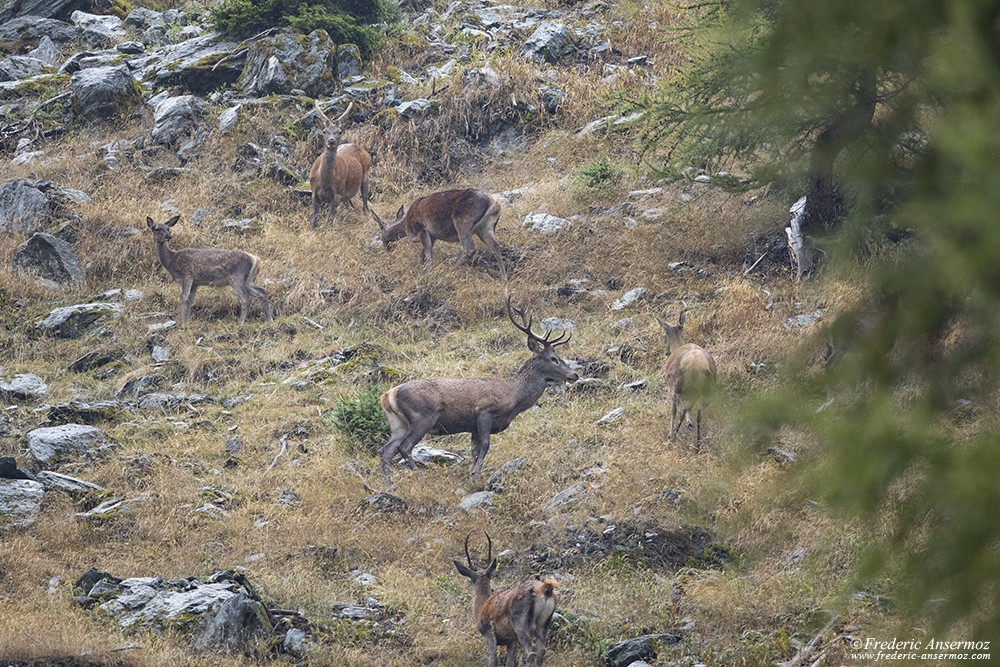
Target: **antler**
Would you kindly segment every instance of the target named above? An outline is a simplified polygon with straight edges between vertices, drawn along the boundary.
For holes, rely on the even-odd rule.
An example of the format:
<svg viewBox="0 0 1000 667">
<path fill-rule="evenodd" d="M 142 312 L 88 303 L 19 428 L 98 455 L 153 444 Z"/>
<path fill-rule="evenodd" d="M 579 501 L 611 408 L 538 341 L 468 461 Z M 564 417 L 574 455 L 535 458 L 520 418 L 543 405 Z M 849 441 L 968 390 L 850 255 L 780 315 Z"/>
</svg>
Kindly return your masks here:
<svg viewBox="0 0 1000 667">
<path fill-rule="evenodd" d="M 333 123 L 339 124 L 340 123 L 347 118 L 353 108 L 354 101 L 351 101 L 346 109 Z M 331 125 L 331 122 L 320 107 L 318 100 L 314 101 L 314 106 L 317 112 L 324 122 Z"/>
<path fill-rule="evenodd" d="M 511 298 L 509 293 L 506 298 L 507 315 L 516 328 L 528 335 L 529 339 L 548 346 L 554 347 L 568 343 L 571 338 L 571 333 L 563 332 L 556 338 L 550 341 L 552 330 L 547 330 L 545 336 L 541 337 L 531 331 L 532 321 L 532 316 L 526 316 L 522 309 L 516 308 L 511 305 Z M 514 318 L 515 313 L 521 318 L 520 325 Z"/>
<path fill-rule="evenodd" d="M 470 531 L 465 540 L 465 553 L 468 565 L 472 569 L 476 569 L 472 563 L 471 558 L 469 552 L 469 548 L 468 544 L 471 537 L 472 531 Z"/>
<path fill-rule="evenodd" d="M 477 568 L 473 565 L 469 551 L 469 539 L 471 538 L 472 532 L 471 530 L 465 540 L 465 553 L 468 565 L 471 569 L 475 570 Z M 484 530 L 488 544 L 488 554 L 486 560 L 486 565 L 487 567 L 492 560 L 492 542 L 488 533 Z"/>
</svg>

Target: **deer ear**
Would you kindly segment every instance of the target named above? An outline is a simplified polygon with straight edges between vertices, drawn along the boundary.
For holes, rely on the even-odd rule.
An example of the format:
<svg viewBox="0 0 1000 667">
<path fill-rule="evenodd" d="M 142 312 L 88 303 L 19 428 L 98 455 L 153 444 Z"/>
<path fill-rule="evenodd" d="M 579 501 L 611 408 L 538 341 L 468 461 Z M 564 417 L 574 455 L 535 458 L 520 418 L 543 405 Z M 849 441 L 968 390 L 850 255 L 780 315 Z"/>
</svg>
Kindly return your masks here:
<svg viewBox="0 0 1000 667">
<path fill-rule="evenodd" d="M 681 310 L 678 321 L 678 328 L 682 328 L 684 324 L 685 320 L 685 311 Z"/>
<path fill-rule="evenodd" d="M 492 576 L 498 566 L 498 562 L 495 558 L 490 564 L 486 570 L 484 574 L 488 577 Z"/>
<path fill-rule="evenodd" d="M 476 578 L 476 574 L 468 568 L 456 560 L 452 560 L 459 573 L 475 582 Z"/>
<path fill-rule="evenodd" d="M 155 224 L 155 223 L 151 217 L 147 216 L 146 223 L 147 221 L 147 225 L 150 229 L 154 228 Z"/>
<path fill-rule="evenodd" d="M 385 226 L 384 222 L 373 209 L 370 209 L 374 220 L 375 220 L 381 230 L 384 230 Z"/>
<path fill-rule="evenodd" d="M 404 207 L 405 206 L 401 205 L 396 214 L 396 220 L 401 219 L 404 215 Z"/>
<path fill-rule="evenodd" d="M 544 350 L 545 346 L 542 342 L 539 341 L 534 338 L 529 337 L 527 341 L 527 345 L 529 350 L 534 353 L 538 353 Z"/>
<path fill-rule="evenodd" d="M 180 215 L 175 215 L 164 223 L 166 226 L 171 227 L 175 225 L 178 221 L 180 217 Z"/>
</svg>

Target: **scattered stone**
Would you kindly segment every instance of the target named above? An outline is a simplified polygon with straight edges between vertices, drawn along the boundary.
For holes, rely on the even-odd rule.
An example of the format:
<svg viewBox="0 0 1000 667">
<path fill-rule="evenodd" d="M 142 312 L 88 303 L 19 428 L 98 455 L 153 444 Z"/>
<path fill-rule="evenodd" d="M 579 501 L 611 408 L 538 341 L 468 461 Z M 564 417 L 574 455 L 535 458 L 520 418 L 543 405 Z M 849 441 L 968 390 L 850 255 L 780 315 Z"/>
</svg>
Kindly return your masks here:
<svg viewBox="0 0 1000 667">
<path fill-rule="evenodd" d="M 326 32 L 317 30 L 305 36 L 285 28 L 275 35 L 254 41 L 248 50 L 247 59 L 239 83 L 244 95 L 258 97 L 273 94 L 290 94 L 294 90 L 300 90 L 313 97 L 328 94 L 336 87 L 334 72 L 336 46 Z"/>
<path fill-rule="evenodd" d="M 679 634 L 651 634 L 615 643 L 610 646 L 605 655 L 605 660 L 608 667 L 626 667 L 637 661 L 650 659 L 655 660 L 661 650 L 678 644 L 683 640 Z"/>
<path fill-rule="evenodd" d="M 596 424 L 601 425 L 607 424 L 619 420 L 624 414 L 624 407 L 617 407 L 612 410 L 597 420 Z"/>
<path fill-rule="evenodd" d="M 38 518 L 44 493 L 44 486 L 41 482 L 25 479 L 0 479 L 0 530 L 10 527 L 26 527 L 32 525 Z"/>
<path fill-rule="evenodd" d="M 154 362 L 159 363 L 163 363 L 169 361 L 170 357 L 169 351 L 165 348 L 158 345 L 154 345 L 151 350 L 151 355 Z"/>
<path fill-rule="evenodd" d="M 44 397 L 48 391 L 48 387 L 42 378 L 34 374 L 25 373 L 21 374 L 7 375 L 0 374 L 0 395 L 6 400 L 35 400 Z"/>
<path fill-rule="evenodd" d="M 336 61 L 337 75 L 340 80 L 344 81 L 361 75 L 362 67 L 362 60 L 359 48 L 354 44 L 344 44 L 337 47 L 335 57 Z"/>
<path fill-rule="evenodd" d="M 120 422 L 133 419 L 135 415 L 129 407 L 121 402 L 111 400 L 92 402 L 72 401 L 49 406 L 46 416 L 49 425 L 78 424 L 92 425 L 102 422 Z"/>
<path fill-rule="evenodd" d="M 217 128 L 220 134 L 228 134 L 235 129 L 242 106 L 238 104 L 228 108 L 220 114 Z"/>
<path fill-rule="evenodd" d="M 411 455 L 418 464 L 425 465 L 433 464 L 444 465 L 450 465 L 461 462 L 463 459 L 462 455 L 445 450 L 435 448 L 422 444 L 417 444 L 411 452 Z"/>
<path fill-rule="evenodd" d="M 124 27 L 122 19 L 113 15 L 96 15 L 77 10 L 70 15 L 70 22 L 80 30 L 83 41 L 91 47 L 105 47 L 115 42 L 126 39 L 128 35 Z"/>
<path fill-rule="evenodd" d="M 215 649 L 233 650 L 242 648 L 260 638 L 271 634 L 271 625 L 267 611 L 259 601 L 247 598 L 246 594 L 242 591 L 225 600 L 209 618 L 206 624 L 193 637 L 193 647 L 200 652 Z"/>
<path fill-rule="evenodd" d="M 371 511 L 375 511 L 384 514 L 388 514 L 402 512 L 406 510 L 406 502 L 401 498 L 392 494 L 381 492 L 363 499 L 354 514 L 363 514 Z"/>
<path fill-rule="evenodd" d="M 611 305 L 611 309 L 617 311 L 622 310 L 639 300 L 645 298 L 647 291 L 645 288 L 639 287 L 628 291 L 618 299 Z"/>
<path fill-rule="evenodd" d="M 565 24 L 548 21 L 543 21 L 520 49 L 521 55 L 537 62 L 544 61 L 550 63 L 556 63 L 564 56 L 572 52 L 575 48 L 575 42 L 573 34 Z"/>
<path fill-rule="evenodd" d="M 798 460 L 795 452 L 779 444 L 768 447 L 767 452 L 771 455 L 774 460 L 780 464 L 793 464 Z"/>
<path fill-rule="evenodd" d="M 103 502 L 89 511 L 73 514 L 77 517 L 94 520 L 100 520 L 112 518 L 120 514 L 130 512 L 137 504 L 148 501 L 143 498 L 136 498 L 124 499 L 112 498 Z"/>
<path fill-rule="evenodd" d="M 46 317 L 35 322 L 35 328 L 53 333 L 60 338 L 74 338 L 83 334 L 89 327 L 106 317 L 117 317 L 122 312 L 122 304 L 107 302 L 96 302 L 93 303 L 62 307 L 55 309 Z"/>
<path fill-rule="evenodd" d="M 106 434 L 100 429 L 92 426 L 81 424 L 64 424 L 58 426 L 37 428 L 29 432 L 27 437 L 29 453 L 41 464 L 51 464 L 69 460 L 93 453 L 93 448 L 106 440 Z"/>
<path fill-rule="evenodd" d="M 395 107 L 396 111 L 404 118 L 412 118 L 420 116 L 431 107 L 431 101 L 425 98 L 419 98 L 414 100 L 403 102 L 399 104 Z"/>
<path fill-rule="evenodd" d="M 82 497 L 93 496 L 102 497 L 107 494 L 107 490 L 95 484 L 78 478 L 52 471 L 42 471 L 37 474 L 38 481 L 42 482 L 47 488 L 54 488 L 66 492 L 75 497 Z"/>
<path fill-rule="evenodd" d="M 817 310 L 810 313 L 796 315 L 789 317 L 783 324 L 784 328 L 801 327 L 809 327 L 813 325 L 824 318 L 825 314 L 824 310 Z"/>
<path fill-rule="evenodd" d="M 73 109 L 77 116 L 91 122 L 105 122 L 123 116 L 142 106 L 142 91 L 133 78 L 128 67 L 124 65 L 88 68 L 77 71 L 72 74 L 70 85 Z"/>
<path fill-rule="evenodd" d="M 493 508 L 492 500 L 494 495 L 493 491 L 479 491 L 466 496 L 458 503 L 458 508 L 462 510 L 470 513 L 476 510 L 481 509 L 485 510 Z"/>
<path fill-rule="evenodd" d="M 622 391 L 637 391 L 645 388 L 648 383 L 648 379 L 643 379 L 619 385 L 618 389 Z"/>
<path fill-rule="evenodd" d="M 550 317 L 542 320 L 539 324 L 543 330 L 569 332 L 576 329 L 576 324 L 573 320 L 555 317 Z"/>
<path fill-rule="evenodd" d="M 558 493 L 541 505 L 541 510 L 547 513 L 552 513 L 558 510 L 565 510 L 585 499 L 587 495 L 586 486 L 585 482 L 579 482 Z"/>
<path fill-rule="evenodd" d="M 521 456 L 504 463 L 489 479 L 487 483 L 487 489 L 490 491 L 499 491 L 503 489 L 503 484 L 505 479 L 512 474 L 522 469 L 526 464 L 526 457 Z"/>
<path fill-rule="evenodd" d="M 174 144 L 184 135 L 193 131 L 201 117 L 207 113 L 209 107 L 205 101 L 193 95 L 184 95 L 165 99 L 157 104 L 154 114 L 154 127 L 152 131 L 152 139 L 158 143 L 170 145 Z"/>
<path fill-rule="evenodd" d="M 34 181 L 21 178 L 0 185 L 0 233 L 19 233 L 27 235 L 35 232 L 47 221 L 50 211 L 50 207 L 48 198 L 37 185 Z"/>
<path fill-rule="evenodd" d="M 570 224 L 569 220 L 545 213 L 532 213 L 527 215 L 522 223 L 522 227 L 545 234 L 551 234 L 559 231 Z"/>
<path fill-rule="evenodd" d="M 15 271 L 19 271 L 36 277 L 43 285 L 52 287 L 79 288 L 86 279 L 86 272 L 75 256 L 69 243 L 46 233 L 34 233 L 13 256 L 12 265 Z"/>
</svg>

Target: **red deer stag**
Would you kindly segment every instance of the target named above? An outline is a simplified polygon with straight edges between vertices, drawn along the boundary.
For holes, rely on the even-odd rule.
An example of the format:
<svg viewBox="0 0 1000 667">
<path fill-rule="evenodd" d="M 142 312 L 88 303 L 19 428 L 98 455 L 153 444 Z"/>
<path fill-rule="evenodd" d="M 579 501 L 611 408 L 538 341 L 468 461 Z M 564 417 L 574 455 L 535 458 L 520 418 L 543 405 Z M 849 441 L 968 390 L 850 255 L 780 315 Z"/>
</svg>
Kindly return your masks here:
<svg viewBox="0 0 1000 667">
<path fill-rule="evenodd" d="M 682 308 L 677 326 L 672 326 L 656 318 L 664 333 L 667 355 L 664 371 L 671 408 L 671 417 L 669 435 L 671 439 L 675 437 L 681 421 L 675 419 L 679 408 L 689 429 L 693 427 L 690 415 L 691 410 L 696 412 L 696 422 L 695 451 L 700 451 L 702 411 L 706 399 L 716 380 L 716 366 L 712 355 L 700 346 L 690 343 L 682 345 L 681 338 L 686 314 Z"/>
<path fill-rule="evenodd" d="M 363 148 L 353 143 L 341 143 L 343 132 L 341 123 L 346 120 L 353 107 L 353 101 L 344 113 L 332 122 L 324 115 L 317 102 L 315 108 L 322 123 L 322 130 L 324 138 L 324 151 L 315 161 L 310 171 L 309 180 L 312 192 L 312 228 L 316 229 L 322 205 L 328 206 L 326 225 L 329 225 L 340 202 L 345 201 L 353 208 L 352 199 L 360 190 L 363 204 L 363 213 L 367 217 L 369 213 L 368 201 L 370 196 L 369 187 L 369 171 L 372 165 L 372 158 Z"/>
<path fill-rule="evenodd" d="M 568 343 L 570 339 L 565 333 L 550 341 L 551 330 L 542 338 L 531 332 L 532 321 L 520 310 L 512 307 L 507 296 L 507 315 L 514 326 L 528 336 L 527 343 L 532 355 L 513 376 L 506 378 L 484 377 L 427 379 L 409 381 L 385 392 L 379 399 L 391 429 L 390 440 L 381 448 L 381 463 L 387 485 L 391 485 L 390 464 L 400 455 L 412 469 L 417 465 L 410 452 L 425 434 L 440 435 L 466 432 L 471 434 L 472 480 L 477 482 L 484 458 L 489 448 L 491 434 L 504 431 L 516 416 L 534 405 L 549 384 L 576 381 L 579 376 L 555 352 L 555 347 Z M 520 324 L 514 318 L 515 313 L 521 318 Z"/>
<path fill-rule="evenodd" d="M 497 561 L 492 558 L 492 543 L 487 533 L 488 549 L 485 568 L 476 570 L 472 564 L 468 544 L 471 533 L 465 539 L 465 551 L 468 567 L 453 559 L 459 573 L 470 580 L 474 588 L 473 613 L 477 628 L 487 643 L 489 667 L 495 667 L 497 663 L 497 648 L 499 644 L 506 648 L 506 667 L 514 667 L 516 642 L 520 643 L 526 655 L 526 664 L 541 666 L 546 652 L 546 639 L 547 631 L 556 607 L 558 582 L 550 577 L 542 581 L 529 580 L 509 589 L 493 592 L 491 588 L 491 579 L 497 567 Z"/>
<path fill-rule="evenodd" d="M 440 192 L 416 199 L 404 216 L 404 207 L 400 207 L 393 222 L 387 224 L 373 211 L 373 217 L 380 227 L 382 240 L 387 251 L 392 249 L 391 244 L 405 236 L 414 242 L 420 242 L 423 247 L 419 263 L 422 267 L 426 262 L 430 276 L 432 249 L 435 241 L 460 242 L 463 251 L 454 265 L 458 267 L 470 260 L 476 252 L 473 236 L 478 236 L 491 251 L 497 260 L 501 280 L 507 282 L 507 277 L 500 246 L 494 233 L 502 207 L 495 197 L 481 190 L 466 189 Z"/>
<path fill-rule="evenodd" d="M 147 225 L 152 231 L 160 263 L 167 269 L 173 280 L 182 286 L 179 320 L 183 324 L 190 316 L 191 307 L 197 288 L 202 285 L 215 286 L 229 285 L 233 288 L 240 303 L 239 325 L 243 324 L 253 296 L 261 300 L 267 321 L 273 321 L 272 310 L 265 291 L 254 284 L 259 268 L 259 257 L 241 250 L 217 249 L 196 249 L 188 248 L 174 251 L 166 244 L 172 237 L 170 229 L 176 224 L 180 216 L 175 216 L 163 223 L 157 224 L 147 215 Z"/>
</svg>

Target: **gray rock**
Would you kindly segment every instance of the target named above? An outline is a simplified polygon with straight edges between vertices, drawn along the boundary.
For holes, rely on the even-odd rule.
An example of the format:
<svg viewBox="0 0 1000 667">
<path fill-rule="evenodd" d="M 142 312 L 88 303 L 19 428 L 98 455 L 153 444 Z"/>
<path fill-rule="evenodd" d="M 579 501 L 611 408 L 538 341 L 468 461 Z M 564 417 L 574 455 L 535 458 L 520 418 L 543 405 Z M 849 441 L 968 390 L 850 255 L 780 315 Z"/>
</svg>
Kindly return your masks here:
<svg viewBox="0 0 1000 667">
<path fill-rule="evenodd" d="M 458 508 L 464 511 L 469 512 L 481 509 L 493 509 L 492 500 L 495 492 L 490 491 L 479 491 L 466 496 L 458 503 Z"/>
<path fill-rule="evenodd" d="M 622 310 L 637 301 L 644 298 L 647 292 L 646 288 L 639 287 L 628 291 L 618 299 L 611 305 L 611 310 Z"/>
<path fill-rule="evenodd" d="M 522 227 L 545 234 L 551 234 L 557 232 L 570 224 L 569 220 L 545 213 L 536 212 L 527 215 L 522 223 Z"/>
<path fill-rule="evenodd" d="M 241 591 L 224 601 L 201 629 L 195 633 L 192 644 L 195 650 L 201 652 L 212 649 L 236 650 L 246 648 L 255 640 L 271 634 L 271 627 L 267 612 L 261 602 L 249 598 Z"/>
<path fill-rule="evenodd" d="M 124 25 L 137 31 L 141 32 L 155 26 L 162 27 L 166 25 L 162 13 L 143 7 L 138 7 L 131 10 L 124 20 Z"/>
<path fill-rule="evenodd" d="M 116 395 L 120 397 L 137 397 L 153 388 L 160 382 L 156 376 L 144 375 L 129 378 L 117 391 Z"/>
<path fill-rule="evenodd" d="M 69 424 L 73 423 L 91 425 L 103 422 L 119 422 L 134 419 L 135 415 L 127 405 L 121 402 L 108 400 L 92 402 L 73 401 L 48 406 L 46 416 L 49 425 Z"/>
<path fill-rule="evenodd" d="M 395 108 L 398 113 L 405 118 L 413 118 L 421 115 L 431 106 L 431 102 L 425 98 L 420 98 L 414 100 L 405 102 L 398 104 Z"/>
<path fill-rule="evenodd" d="M 129 60 L 129 64 L 138 79 L 154 86 L 177 86 L 191 91 L 196 94 L 207 94 L 224 86 L 234 84 L 240 76 L 247 58 L 236 54 L 237 43 L 226 39 L 221 33 L 214 32 L 173 45 L 163 47 Z M 228 55 L 234 57 L 221 63 Z M 149 43 L 144 36 L 143 42 Z"/>
<path fill-rule="evenodd" d="M 228 108 L 220 114 L 218 121 L 218 131 L 222 134 L 227 134 L 233 130 L 237 123 L 242 106 L 239 104 Z"/>
<path fill-rule="evenodd" d="M 461 462 L 463 457 L 460 455 L 449 451 L 438 449 L 422 444 L 418 444 L 413 449 L 411 453 L 412 457 L 421 465 L 435 464 L 444 465 L 449 465 Z"/>
<path fill-rule="evenodd" d="M 19 233 L 27 235 L 35 232 L 48 220 L 50 209 L 48 197 L 37 186 L 36 182 L 25 179 L 16 179 L 0 185 L 0 233 Z"/>
<path fill-rule="evenodd" d="M 34 400 L 44 397 L 48 389 L 46 383 L 37 375 L 29 373 L 24 374 L 0 375 L 0 395 L 7 400 Z"/>
<path fill-rule="evenodd" d="M 147 502 L 142 498 L 134 498 L 126 499 L 112 498 L 85 512 L 75 513 L 73 516 L 94 520 L 108 519 L 121 514 L 130 512 L 136 505 L 142 502 Z"/>
<path fill-rule="evenodd" d="M 148 596 L 148 591 L 143 590 L 150 585 L 138 579 L 134 585 L 129 585 L 130 579 L 120 583 L 127 591 L 123 602 L 121 596 L 112 599 L 96 607 L 99 614 L 111 619 L 122 629 L 146 627 L 161 630 L 170 627 L 189 627 L 197 622 L 208 613 L 236 595 L 233 589 L 236 585 L 231 582 L 205 583 L 190 581 L 191 589 L 179 591 L 163 588 L 155 591 L 155 595 L 137 607 L 137 603 Z"/>
<path fill-rule="evenodd" d="M 151 355 L 155 363 L 162 363 L 170 360 L 170 356 L 169 351 L 162 346 L 154 345 L 151 351 Z"/>
<path fill-rule="evenodd" d="M 511 474 L 522 469 L 526 463 L 526 457 L 522 456 L 506 462 L 490 477 L 487 483 L 487 489 L 491 491 L 497 491 L 502 490 L 504 480 Z"/>
<path fill-rule="evenodd" d="M 560 331 L 567 332 L 575 330 L 576 326 L 575 322 L 569 319 L 556 317 L 550 317 L 542 320 L 539 324 L 543 330 L 553 331 Z"/>
<path fill-rule="evenodd" d="M 107 302 L 97 302 L 93 303 L 62 307 L 54 309 L 48 316 L 35 322 L 35 328 L 52 333 L 61 338 L 74 338 L 83 334 L 85 330 L 103 318 L 108 317 L 117 317 L 121 312 L 123 308 L 122 304 Z"/>
<path fill-rule="evenodd" d="M 74 113 L 85 120 L 92 122 L 103 122 L 120 117 L 142 106 L 142 91 L 133 78 L 128 67 L 122 66 L 107 66 L 82 69 L 72 74 L 70 85 Z"/>
<path fill-rule="evenodd" d="M 26 273 L 39 279 L 46 285 L 57 287 L 79 288 L 86 279 L 86 271 L 76 258 L 69 243 L 46 233 L 34 233 L 19 249 L 13 257 L 12 264 L 15 271 Z"/>
<path fill-rule="evenodd" d="M 372 511 L 376 511 L 380 513 L 387 514 L 405 511 L 406 507 L 406 502 L 401 498 L 392 494 L 381 492 L 368 497 L 361 501 L 358 509 L 356 510 L 356 514 L 363 514 Z"/>
<path fill-rule="evenodd" d="M 128 41 L 119 44 L 115 47 L 118 52 L 129 55 L 138 55 L 143 53 L 146 51 L 146 47 L 142 42 L 132 41 Z"/>
<path fill-rule="evenodd" d="M 566 509 L 575 504 L 583 500 L 587 495 L 585 482 L 579 482 L 574 485 L 560 492 L 542 504 L 541 508 L 544 512 L 551 513 L 557 510 Z"/>
<path fill-rule="evenodd" d="M 342 81 L 361 75 L 362 67 L 362 60 L 359 48 L 354 44 L 344 44 L 337 47 L 335 56 L 337 71 L 337 77 Z"/>
<path fill-rule="evenodd" d="M 36 477 L 28 472 L 17 467 L 16 460 L 13 456 L 0 456 L 0 478 L 5 479 L 33 479 Z"/>
<path fill-rule="evenodd" d="M 154 127 L 152 131 L 153 140 L 162 144 L 174 144 L 181 136 L 194 128 L 200 119 L 208 110 L 208 104 L 203 100 L 193 95 L 184 95 L 165 99 L 157 105 L 154 114 Z"/>
<path fill-rule="evenodd" d="M 70 15 L 70 22 L 80 29 L 83 41 L 91 47 L 104 47 L 127 38 L 127 34 L 122 21 L 119 17 L 111 15 L 96 15 L 77 10 Z"/>
<path fill-rule="evenodd" d="M 106 489 L 95 484 L 78 478 L 56 472 L 48 471 L 42 471 L 37 474 L 37 479 L 47 487 L 61 490 L 75 496 L 84 496 L 92 494 L 101 496 L 107 493 Z"/>
<path fill-rule="evenodd" d="M 28 56 L 44 62 L 48 65 L 55 66 L 59 64 L 62 58 L 60 51 L 51 38 L 46 35 L 40 39 L 37 47 L 26 54 Z"/>
<path fill-rule="evenodd" d="M 44 485 L 39 481 L 20 479 L 0 479 L 0 529 L 8 527 L 27 527 L 34 523 L 39 516 L 41 504 L 44 494 Z"/>
<path fill-rule="evenodd" d="M 58 43 L 64 43 L 77 40 L 80 36 L 80 30 L 64 21 L 27 14 L 4 20 L 4 10 L 0 5 L 0 40 L 7 41 L 39 40 L 43 37 L 49 37 L 51 41 Z"/>
<path fill-rule="evenodd" d="M 790 328 L 809 327 L 813 325 L 824 318 L 825 314 L 824 310 L 817 310 L 811 313 L 806 313 L 789 317 L 782 325 L 786 328 Z"/>
<path fill-rule="evenodd" d="M 74 459 L 93 451 L 94 447 L 104 442 L 106 438 L 104 431 L 93 426 L 78 424 L 66 424 L 58 426 L 37 428 L 29 432 L 27 438 L 29 452 L 36 461 L 43 464 L 51 464 Z"/>
<path fill-rule="evenodd" d="M 315 31 L 304 37 L 290 30 L 284 30 L 274 36 L 258 40 L 249 49 L 245 66 L 239 82 L 244 96 L 265 96 L 271 94 L 289 94 L 295 89 L 303 90 L 307 95 L 314 96 L 329 94 L 336 86 L 334 75 L 334 62 L 336 46 L 325 31 Z"/>
<path fill-rule="evenodd" d="M 670 646 L 674 646 L 681 642 L 682 636 L 674 634 L 651 634 L 611 644 L 605 655 L 605 660 L 608 667 L 627 667 L 637 661 L 651 659 L 655 660 L 660 650 Z"/>
<path fill-rule="evenodd" d="M 624 408 L 618 406 L 597 420 L 596 424 L 601 425 L 616 421 L 624 415 Z"/>
<path fill-rule="evenodd" d="M 138 402 L 138 407 L 143 410 L 150 410 L 169 411 L 177 409 L 183 402 L 183 398 L 172 394 L 154 392 L 143 395 Z"/>
<path fill-rule="evenodd" d="M 6 58 L 0 61 L 0 81 L 14 81 L 45 73 L 52 70 L 52 65 L 34 57 L 23 55 L 15 55 Z"/>
<path fill-rule="evenodd" d="M 551 114 L 555 114 L 560 106 L 565 102 L 566 96 L 565 92 L 557 88 L 546 88 L 542 94 L 542 104 L 546 111 Z"/>
<path fill-rule="evenodd" d="M 312 642 L 308 641 L 307 636 L 304 630 L 297 628 L 291 628 L 285 635 L 281 647 L 282 652 L 296 658 L 303 658 L 315 646 Z"/>
<path fill-rule="evenodd" d="M 546 21 L 541 23 L 520 50 L 521 55 L 537 62 L 545 61 L 551 63 L 557 62 L 564 56 L 575 50 L 575 42 L 573 34 L 565 24 L 556 22 Z"/>
</svg>

